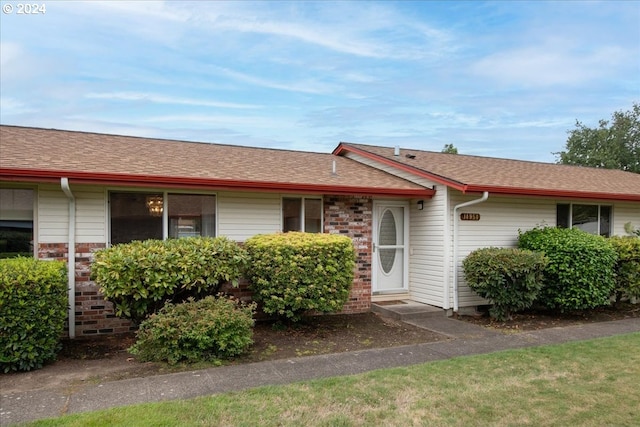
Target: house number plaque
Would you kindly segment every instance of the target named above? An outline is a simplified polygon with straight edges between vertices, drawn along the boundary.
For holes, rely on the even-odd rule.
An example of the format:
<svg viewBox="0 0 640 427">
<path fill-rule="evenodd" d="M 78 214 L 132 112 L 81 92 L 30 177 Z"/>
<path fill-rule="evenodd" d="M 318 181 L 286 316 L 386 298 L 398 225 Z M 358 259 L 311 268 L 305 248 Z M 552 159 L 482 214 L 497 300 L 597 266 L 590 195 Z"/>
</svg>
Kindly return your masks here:
<svg viewBox="0 0 640 427">
<path fill-rule="evenodd" d="M 465 221 L 479 221 L 481 216 L 480 215 L 479 213 L 461 213 L 460 216 L 460 220 Z"/>
</svg>

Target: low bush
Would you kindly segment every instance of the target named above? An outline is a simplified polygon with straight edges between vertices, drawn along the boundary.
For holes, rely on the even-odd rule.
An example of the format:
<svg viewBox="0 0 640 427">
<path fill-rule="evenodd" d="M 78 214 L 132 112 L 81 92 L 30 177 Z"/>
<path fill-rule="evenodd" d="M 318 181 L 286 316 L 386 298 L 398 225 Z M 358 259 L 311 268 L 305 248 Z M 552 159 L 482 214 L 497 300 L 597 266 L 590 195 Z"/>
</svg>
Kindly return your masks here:
<svg viewBox="0 0 640 427">
<path fill-rule="evenodd" d="M 306 311 L 311 311 L 328 313 L 340 311 L 348 298 L 354 277 L 355 251 L 351 239 L 340 235 L 292 232 L 283 234 L 258 235 L 246 240 L 245 245 L 251 260 L 251 266 L 249 270 L 249 277 L 255 300 L 262 302 L 264 312 L 293 321 L 298 321 Z"/>
<path fill-rule="evenodd" d="M 44 261 L 31 258 L 13 258 L 0 260 L 0 369 L 5 372 L 14 371 L 26 371 L 43 367 L 44 363 L 54 360 L 60 348 L 60 341 L 68 311 L 67 296 L 68 287 L 65 263 L 57 261 Z"/>
<path fill-rule="evenodd" d="M 549 227 L 539 228 L 539 227 L 519 234 L 519 248 L 545 253 L 549 261 L 544 276 L 544 286 L 540 293 L 538 301 L 547 308 L 565 311 L 588 309 L 609 304 L 611 296 L 615 287 L 614 270 L 617 259 L 617 254 L 612 244 L 603 237 L 590 234 L 575 228 L 571 229 Z"/>
<path fill-rule="evenodd" d="M 230 282 L 236 287 L 246 267 L 247 259 L 246 252 L 234 242 L 225 238 L 198 237 L 181 239 L 136 241 L 118 245 L 96 252 L 92 267 L 92 276 L 107 299 L 113 302 L 117 315 L 139 321 L 158 310 L 167 302 L 175 303 L 184 301 L 190 297 L 200 298 L 206 295 L 216 295 L 223 283 Z"/>
<path fill-rule="evenodd" d="M 510 319 L 512 313 L 531 307 L 536 299 L 543 284 L 543 273 L 548 261 L 543 254 L 526 250 L 499 248 L 483 248 L 470 253 L 463 262 L 463 266 L 466 280 L 469 287 L 482 297 L 488 299 L 493 305 L 490 309 L 490 316 L 498 320 L 505 320 Z"/>
<path fill-rule="evenodd" d="M 168 303 L 157 313 L 152 315 L 140 324 L 136 342 L 129 350 L 133 354 L 137 355 L 141 361 L 165 361 L 171 364 L 183 362 L 189 363 L 225 359 L 242 354 L 252 344 L 255 304 L 243 305 L 236 300 L 224 297 L 208 296 L 198 301 L 192 300 L 177 304 Z"/>
<path fill-rule="evenodd" d="M 616 285 L 615 290 L 615 298 L 616 302 L 620 302 L 624 298 L 640 298 L 640 238 L 634 237 L 613 237 L 609 239 L 618 253 L 618 259 L 615 270 L 616 273 L 615 280 Z"/>
</svg>

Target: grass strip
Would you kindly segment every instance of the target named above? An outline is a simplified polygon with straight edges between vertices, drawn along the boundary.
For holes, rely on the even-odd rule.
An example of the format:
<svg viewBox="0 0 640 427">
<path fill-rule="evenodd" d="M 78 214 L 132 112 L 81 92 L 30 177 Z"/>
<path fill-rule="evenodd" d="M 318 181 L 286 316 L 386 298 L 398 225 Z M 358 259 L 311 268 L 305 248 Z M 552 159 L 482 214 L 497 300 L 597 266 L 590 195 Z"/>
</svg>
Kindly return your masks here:
<svg viewBox="0 0 640 427">
<path fill-rule="evenodd" d="M 283 386 L 272 386 L 187 400 L 145 404 L 68 416 L 36 422 L 30 426 L 246 426 L 479 426 L 604 426 L 636 426 L 640 424 L 638 405 L 640 401 L 640 332 L 607 338 L 461 357 L 402 368 L 385 369 L 358 375 L 309 381 Z"/>
</svg>

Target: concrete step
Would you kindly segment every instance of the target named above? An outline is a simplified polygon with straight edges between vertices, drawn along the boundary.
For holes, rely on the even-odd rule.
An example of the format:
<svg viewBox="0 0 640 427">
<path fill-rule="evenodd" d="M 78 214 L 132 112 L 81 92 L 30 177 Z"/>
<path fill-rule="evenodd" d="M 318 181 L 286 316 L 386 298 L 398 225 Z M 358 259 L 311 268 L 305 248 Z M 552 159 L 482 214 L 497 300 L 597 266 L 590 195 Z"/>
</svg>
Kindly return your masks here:
<svg viewBox="0 0 640 427">
<path fill-rule="evenodd" d="M 372 311 L 382 316 L 398 320 L 405 321 L 437 317 L 446 317 L 446 312 L 444 309 L 412 301 L 404 300 L 403 301 L 383 302 L 373 302 L 371 306 Z"/>
</svg>

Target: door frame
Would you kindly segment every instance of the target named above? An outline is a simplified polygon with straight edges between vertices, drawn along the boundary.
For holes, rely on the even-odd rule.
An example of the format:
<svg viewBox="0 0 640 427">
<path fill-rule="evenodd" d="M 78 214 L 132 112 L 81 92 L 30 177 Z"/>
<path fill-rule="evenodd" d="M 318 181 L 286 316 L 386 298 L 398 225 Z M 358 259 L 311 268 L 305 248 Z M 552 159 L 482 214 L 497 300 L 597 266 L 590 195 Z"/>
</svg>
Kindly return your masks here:
<svg viewBox="0 0 640 427">
<path fill-rule="evenodd" d="M 377 295 L 385 294 L 404 293 L 408 292 L 409 280 L 409 239 L 410 235 L 409 231 L 410 209 L 410 203 L 407 201 L 374 200 L 373 202 L 371 258 L 372 279 L 371 286 L 372 294 Z M 402 266 L 403 270 L 403 287 L 385 290 L 378 290 L 378 281 L 379 261 L 377 253 L 379 226 L 382 210 L 387 207 L 399 207 L 403 208 L 403 224 L 404 242 Z"/>
</svg>

